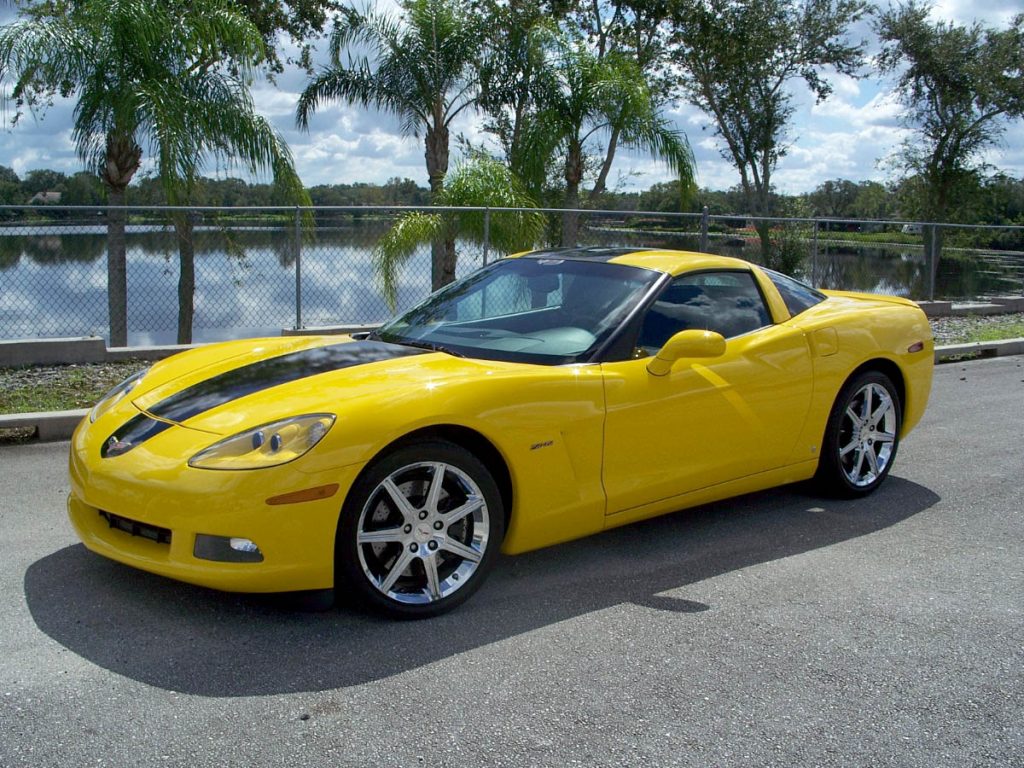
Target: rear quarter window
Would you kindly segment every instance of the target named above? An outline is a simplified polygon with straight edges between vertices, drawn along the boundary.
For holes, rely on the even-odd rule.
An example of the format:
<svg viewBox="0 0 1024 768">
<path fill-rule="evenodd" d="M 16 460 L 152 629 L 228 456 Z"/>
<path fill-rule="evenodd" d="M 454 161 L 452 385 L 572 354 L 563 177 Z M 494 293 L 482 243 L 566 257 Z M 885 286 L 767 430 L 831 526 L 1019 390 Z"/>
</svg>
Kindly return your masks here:
<svg viewBox="0 0 1024 768">
<path fill-rule="evenodd" d="M 795 316 L 824 301 L 826 296 L 813 288 L 795 279 L 772 270 L 764 270 L 779 292 L 791 315 Z"/>
</svg>

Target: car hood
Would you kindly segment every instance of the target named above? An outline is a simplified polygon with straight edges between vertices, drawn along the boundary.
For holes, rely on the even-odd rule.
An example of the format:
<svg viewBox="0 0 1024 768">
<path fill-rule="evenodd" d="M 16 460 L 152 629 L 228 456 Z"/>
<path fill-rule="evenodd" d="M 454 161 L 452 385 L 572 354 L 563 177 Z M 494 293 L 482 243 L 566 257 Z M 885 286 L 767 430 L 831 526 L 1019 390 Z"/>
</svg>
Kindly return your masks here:
<svg viewBox="0 0 1024 768">
<path fill-rule="evenodd" d="M 427 385 L 442 380 L 480 374 L 481 368 L 505 365 L 453 358 L 448 355 L 395 344 L 334 336 L 306 338 L 300 341 L 264 339 L 216 345 L 172 358 L 156 366 L 143 380 L 145 387 L 133 393 L 133 405 L 151 419 L 216 434 L 228 434 L 278 418 L 322 411 L 334 412 L 366 397 L 385 397 L 389 391 Z"/>
</svg>

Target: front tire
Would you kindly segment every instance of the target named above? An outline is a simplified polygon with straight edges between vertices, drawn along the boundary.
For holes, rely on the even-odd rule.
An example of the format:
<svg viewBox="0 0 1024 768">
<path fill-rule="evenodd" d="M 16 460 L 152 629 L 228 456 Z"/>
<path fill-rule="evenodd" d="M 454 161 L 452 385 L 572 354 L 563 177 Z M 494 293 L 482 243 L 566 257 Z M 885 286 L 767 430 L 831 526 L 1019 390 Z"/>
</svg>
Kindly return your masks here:
<svg viewBox="0 0 1024 768">
<path fill-rule="evenodd" d="M 481 585 L 494 562 L 504 534 L 505 515 L 498 487 L 487 467 L 464 448 L 446 441 L 430 440 L 403 446 L 374 461 L 355 483 L 344 504 L 336 541 L 336 569 L 338 586 L 364 607 L 397 618 L 424 618 L 448 611 L 465 601 Z"/>
<path fill-rule="evenodd" d="M 830 494 L 848 498 L 862 497 L 872 492 L 882 483 L 889 472 L 897 452 L 902 417 L 899 397 L 891 380 L 883 372 L 867 371 L 853 378 L 843 387 L 833 406 L 826 428 L 821 457 L 815 480 L 822 489 Z"/>
</svg>

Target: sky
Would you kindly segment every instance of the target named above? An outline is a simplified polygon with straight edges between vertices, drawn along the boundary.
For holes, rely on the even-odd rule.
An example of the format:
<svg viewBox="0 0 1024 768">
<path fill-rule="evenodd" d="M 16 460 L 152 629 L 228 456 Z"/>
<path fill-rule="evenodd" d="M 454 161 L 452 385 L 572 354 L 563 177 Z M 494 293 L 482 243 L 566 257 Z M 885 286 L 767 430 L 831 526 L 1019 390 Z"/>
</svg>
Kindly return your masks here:
<svg viewBox="0 0 1024 768">
<path fill-rule="evenodd" d="M 857 79 L 829 74 L 835 92 L 819 105 L 802 86 L 794 88 L 795 113 L 788 136 L 789 150 L 776 167 L 774 182 L 778 192 L 792 194 L 810 191 L 828 179 L 887 181 L 894 174 L 887 160 L 908 134 L 900 124 L 901 109 L 889 92 L 891 83 L 878 81 L 877 76 Z M 427 186 L 422 138 L 401 135 L 396 119 L 379 112 L 335 103 L 322 106 L 311 118 L 308 133 L 295 129 L 294 108 L 307 79 L 304 72 L 289 69 L 272 84 L 261 80 L 254 84 L 253 95 L 258 111 L 274 124 L 290 145 L 300 177 L 306 185 L 366 182 L 381 183 L 392 177 L 408 178 Z M 82 169 L 69 135 L 74 102 L 60 101 L 35 120 L 30 114 L 11 128 L 9 109 L 4 112 L 0 138 L 0 164 L 14 169 L 21 176 L 32 169 L 49 168 L 71 174 Z M 728 189 L 740 181 L 734 167 L 721 156 L 711 120 L 690 104 L 670 104 L 665 114 L 689 139 L 696 158 L 699 186 L 711 189 Z M 933 5 L 933 17 L 964 24 L 976 21 L 1002 28 L 1015 14 L 1024 12 L 1024 0 L 941 0 Z M 671 178 L 665 166 L 649 157 L 619 151 L 609 185 L 622 191 L 642 189 Z M 1000 143 L 983 158 L 986 162 L 1014 176 L 1024 178 L 1024 122 L 1010 124 Z M 477 144 L 482 140 L 478 116 L 465 114 L 453 128 L 452 137 L 461 133 Z M 207 168 L 207 175 L 245 175 L 232 169 Z M 855 39 L 871 39 L 870 29 L 865 25 L 853 30 Z M 15 12 L 8 5 L 0 9 L 0 24 L 9 21 Z"/>
</svg>

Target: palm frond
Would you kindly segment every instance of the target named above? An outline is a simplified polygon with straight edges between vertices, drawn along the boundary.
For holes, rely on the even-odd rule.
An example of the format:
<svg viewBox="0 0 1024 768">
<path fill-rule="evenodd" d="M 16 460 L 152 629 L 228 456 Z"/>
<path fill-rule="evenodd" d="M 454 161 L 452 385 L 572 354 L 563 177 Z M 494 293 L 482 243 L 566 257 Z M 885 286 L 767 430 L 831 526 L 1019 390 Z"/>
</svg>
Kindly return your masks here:
<svg viewBox="0 0 1024 768">
<path fill-rule="evenodd" d="M 347 9 L 337 21 L 329 42 L 330 65 L 310 80 L 300 97 L 296 113 L 296 125 L 305 129 L 312 114 L 326 102 L 340 101 L 377 109 L 397 115 L 405 135 L 420 135 L 421 131 L 447 127 L 455 116 L 476 103 L 477 89 L 476 59 L 483 38 L 478 14 L 463 0 L 403 0 L 401 16 L 371 10 Z"/>
<path fill-rule="evenodd" d="M 527 191 L 525 185 L 504 164 L 487 157 L 479 156 L 459 165 L 449 176 L 447 184 L 440 197 L 444 205 L 463 207 L 511 208 L 523 209 L 536 208 L 537 204 Z M 487 243 L 499 252 L 508 253 L 529 248 L 541 239 L 547 221 L 541 212 L 517 211 L 491 211 L 487 216 L 481 211 L 466 211 L 457 213 L 457 229 L 459 236 L 479 244 Z"/>
<path fill-rule="evenodd" d="M 378 242 L 373 250 L 371 258 L 374 272 L 383 297 L 393 312 L 397 303 L 398 272 L 419 247 L 434 240 L 443 235 L 446 223 L 442 215 L 413 212 L 402 216 Z"/>
</svg>

